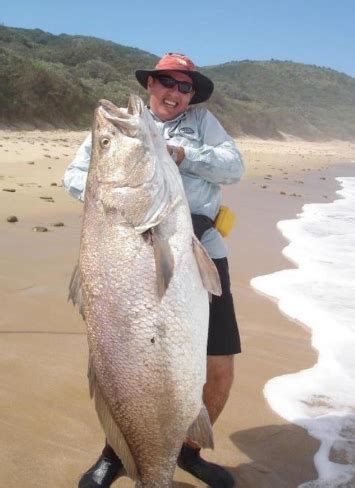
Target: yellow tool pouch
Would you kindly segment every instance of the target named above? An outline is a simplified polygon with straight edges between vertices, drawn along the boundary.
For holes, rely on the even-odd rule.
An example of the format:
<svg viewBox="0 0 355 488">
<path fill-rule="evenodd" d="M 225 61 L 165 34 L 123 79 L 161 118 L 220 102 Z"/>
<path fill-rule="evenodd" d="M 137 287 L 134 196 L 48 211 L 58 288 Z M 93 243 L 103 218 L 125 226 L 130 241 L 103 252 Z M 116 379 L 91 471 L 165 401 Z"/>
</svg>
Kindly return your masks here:
<svg viewBox="0 0 355 488">
<path fill-rule="evenodd" d="M 235 214 L 226 206 L 221 205 L 219 212 L 214 222 L 214 226 L 221 234 L 224 237 L 228 236 L 233 228 L 236 220 Z"/>
</svg>

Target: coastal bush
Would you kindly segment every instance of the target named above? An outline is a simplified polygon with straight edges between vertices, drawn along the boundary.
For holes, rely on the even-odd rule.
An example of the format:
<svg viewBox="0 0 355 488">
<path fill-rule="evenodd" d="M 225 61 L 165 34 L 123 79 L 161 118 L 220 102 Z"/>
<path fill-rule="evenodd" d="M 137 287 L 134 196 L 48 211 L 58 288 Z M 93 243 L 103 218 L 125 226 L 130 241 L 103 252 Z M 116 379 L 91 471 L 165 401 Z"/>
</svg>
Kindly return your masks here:
<svg viewBox="0 0 355 488">
<path fill-rule="evenodd" d="M 100 98 L 106 98 L 119 105 L 126 105 L 129 93 L 136 93 L 146 98 L 146 92 L 137 83 L 133 72 L 139 68 L 151 68 L 156 64 L 158 57 L 141 50 L 86 36 L 54 35 L 38 29 L 18 29 L 0 25 L 0 121 L 2 125 L 22 125 L 24 121 L 29 126 L 50 125 L 54 127 L 84 127 L 90 124 L 93 109 Z M 269 61 L 235 61 L 200 69 L 215 82 L 215 91 L 207 105 L 217 116 L 232 135 L 246 134 L 266 138 L 280 138 L 284 132 L 307 139 L 341 138 L 355 140 L 355 79 L 332 69 L 273 59 Z"/>
</svg>

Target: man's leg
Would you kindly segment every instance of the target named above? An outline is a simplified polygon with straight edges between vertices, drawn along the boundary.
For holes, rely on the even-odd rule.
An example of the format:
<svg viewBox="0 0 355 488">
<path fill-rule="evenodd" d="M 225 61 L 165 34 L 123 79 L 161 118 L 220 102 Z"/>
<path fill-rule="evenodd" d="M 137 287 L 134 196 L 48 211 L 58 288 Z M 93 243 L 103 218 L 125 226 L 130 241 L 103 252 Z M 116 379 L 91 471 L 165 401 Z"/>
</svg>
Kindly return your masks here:
<svg viewBox="0 0 355 488">
<path fill-rule="evenodd" d="M 226 355 L 224 356 L 207 356 L 207 380 L 203 392 L 203 397 L 204 403 L 208 411 L 212 426 L 216 421 L 223 409 L 228 399 L 234 376 L 234 355 Z"/>
<path fill-rule="evenodd" d="M 239 334 L 234 309 L 233 299 L 230 289 L 230 283 L 227 258 L 213 260 L 219 273 L 222 287 L 222 293 L 220 297 L 213 296 L 210 308 L 210 317 L 207 356 L 207 378 L 203 393 L 203 399 L 209 413 L 211 423 L 214 424 L 222 411 L 227 401 L 233 380 L 234 362 L 234 355 L 241 351 Z M 236 486 L 232 476 L 224 467 L 205 461 L 200 455 L 200 447 L 189 437 L 183 445 L 178 461 L 180 467 L 202 480 L 212 488 L 231 488 Z"/>
<path fill-rule="evenodd" d="M 224 356 L 208 356 L 207 363 L 207 381 L 204 387 L 203 396 L 204 402 L 210 417 L 211 423 L 214 424 L 222 411 L 228 399 L 231 386 L 233 381 L 234 359 L 234 355 L 228 355 Z M 216 488 L 231 488 L 235 486 L 234 480 L 231 474 L 225 469 L 217 464 L 205 461 L 200 455 L 200 447 L 189 437 L 184 444 L 181 451 L 178 462 L 179 466 L 205 482 L 211 487 Z"/>
</svg>

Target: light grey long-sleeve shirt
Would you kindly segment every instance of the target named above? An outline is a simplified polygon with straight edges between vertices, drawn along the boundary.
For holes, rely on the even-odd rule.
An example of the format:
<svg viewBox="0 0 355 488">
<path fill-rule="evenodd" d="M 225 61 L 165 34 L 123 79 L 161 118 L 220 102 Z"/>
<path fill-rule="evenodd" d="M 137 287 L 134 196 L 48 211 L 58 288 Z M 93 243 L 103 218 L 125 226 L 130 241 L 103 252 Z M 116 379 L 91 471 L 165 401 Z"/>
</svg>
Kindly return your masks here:
<svg viewBox="0 0 355 488">
<path fill-rule="evenodd" d="M 238 182 L 244 171 L 243 161 L 233 139 L 227 133 L 216 118 L 204 106 L 191 106 L 185 112 L 174 119 L 164 122 L 152 113 L 154 119 L 167 144 L 184 147 L 185 157 L 179 168 L 191 213 L 205 215 L 214 220 L 218 213 L 221 203 L 221 192 L 220 185 Z M 91 155 L 91 134 L 84 141 L 78 150 L 74 159 L 65 171 L 63 182 L 64 186 L 73 197 L 84 200 L 86 181 Z M 212 228 L 205 232 L 202 238 L 202 242 L 211 258 L 221 258 L 227 256 L 227 247 L 220 233 L 216 229 Z"/>
</svg>

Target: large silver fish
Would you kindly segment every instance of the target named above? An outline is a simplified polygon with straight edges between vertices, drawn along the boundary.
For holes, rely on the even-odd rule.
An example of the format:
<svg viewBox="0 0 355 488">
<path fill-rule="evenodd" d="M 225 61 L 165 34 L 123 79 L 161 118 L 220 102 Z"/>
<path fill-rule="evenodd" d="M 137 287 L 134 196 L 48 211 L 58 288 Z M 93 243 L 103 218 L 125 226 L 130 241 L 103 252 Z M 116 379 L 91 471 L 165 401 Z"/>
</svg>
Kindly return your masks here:
<svg viewBox="0 0 355 488">
<path fill-rule="evenodd" d="M 138 97 L 131 97 L 127 109 L 119 109 L 110 102 L 102 100 L 95 113 L 92 135 L 92 154 L 86 189 L 79 262 L 70 284 L 70 298 L 79 306 L 87 325 L 89 350 L 89 376 L 91 393 L 94 397 L 97 412 L 108 441 L 122 460 L 129 476 L 136 480 L 136 487 L 159 488 L 171 487 L 178 454 L 187 433 L 204 446 L 212 446 L 212 434 L 207 412 L 201 400 L 206 371 L 206 348 L 209 312 L 208 292 L 221 294 L 218 272 L 193 233 L 190 214 L 179 173 L 151 116 Z"/>
</svg>

